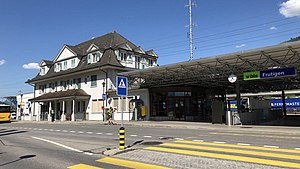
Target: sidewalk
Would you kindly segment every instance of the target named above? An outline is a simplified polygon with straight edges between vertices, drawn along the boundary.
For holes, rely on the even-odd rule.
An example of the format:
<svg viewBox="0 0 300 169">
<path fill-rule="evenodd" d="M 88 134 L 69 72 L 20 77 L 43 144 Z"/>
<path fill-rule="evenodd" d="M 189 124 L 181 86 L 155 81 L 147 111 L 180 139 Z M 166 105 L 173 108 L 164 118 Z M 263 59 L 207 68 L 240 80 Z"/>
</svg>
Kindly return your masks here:
<svg viewBox="0 0 300 169">
<path fill-rule="evenodd" d="M 202 130 L 200 129 L 209 130 L 214 130 L 231 131 L 235 130 L 236 131 L 248 131 L 259 132 L 257 131 L 264 132 L 280 133 L 293 134 L 299 134 L 300 136 L 300 127 L 278 126 L 256 125 L 244 125 L 228 126 L 224 124 L 215 124 L 200 122 L 193 122 L 171 121 L 124 121 L 124 126 L 130 126 L 151 127 L 165 128 L 182 129 L 189 129 Z M 63 121 L 65 122 L 58 121 L 54 122 L 54 123 L 46 121 L 17 121 L 17 123 L 24 123 L 57 124 L 65 124 L 82 125 L 86 124 L 95 125 L 103 125 L 107 124 L 107 122 L 99 121 L 74 121 L 76 122 L 68 121 Z M 120 125 L 122 121 L 117 121 L 117 124 Z"/>
</svg>

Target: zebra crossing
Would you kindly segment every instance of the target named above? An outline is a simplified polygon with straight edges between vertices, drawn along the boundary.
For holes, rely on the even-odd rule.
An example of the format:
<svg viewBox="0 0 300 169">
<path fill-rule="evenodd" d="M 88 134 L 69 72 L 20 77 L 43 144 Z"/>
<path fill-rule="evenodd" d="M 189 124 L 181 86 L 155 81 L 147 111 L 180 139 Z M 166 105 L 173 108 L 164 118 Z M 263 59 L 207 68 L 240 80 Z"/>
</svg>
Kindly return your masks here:
<svg viewBox="0 0 300 169">
<path fill-rule="evenodd" d="M 173 142 L 167 142 L 156 146 L 152 146 L 144 148 L 143 151 L 148 151 L 145 154 L 157 153 L 172 154 L 182 155 L 190 157 L 207 158 L 221 160 L 225 160 L 229 162 L 239 162 L 255 164 L 262 166 L 270 166 L 282 168 L 300 168 L 300 150 L 294 149 L 275 148 L 273 147 L 254 146 L 243 144 L 232 144 L 217 142 L 205 142 L 201 140 L 197 141 L 187 140 L 177 140 Z M 161 163 L 155 163 L 155 161 L 149 159 L 149 163 L 144 162 L 146 161 L 140 162 L 131 158 L 127 158 L 125 153 L 124 156 L 112 157 L 108 157 L 96 160 L 100 165 L 98 166 L 104 166 L 100 164 L 109 164 L 113 166 L 118 166 L 120 167 L 141 169 L 148 168 L 154 168 L 161 169 L 172 168 L 172 164 L 162 163 L 165 166 L 162 166 Z M 90 166 L 86 164 L 77 164 L 68 168 L 73 169 L 98 169 L 102 167 Z M 161 165 L 153 165 L 155 164 L 159 164 Z"/>
<path fill-rule="evenodd" d="M 104 158 L 96 160 L 98 162 L 112 165 L 122 167 L 138 169 L 145 169 L 149 168 L 154 169 L 169 169 L 171 168 L 156 165 L 143 163 L 139 162 L 135 162 L 135 161 L 119 159 L 120 158 L 105 157 L 107 158 Z M 89 165 L 85 164 L 78 164 L 68 167 L 70 169 L 102 169 L 104 168 Z"/>
</svg>

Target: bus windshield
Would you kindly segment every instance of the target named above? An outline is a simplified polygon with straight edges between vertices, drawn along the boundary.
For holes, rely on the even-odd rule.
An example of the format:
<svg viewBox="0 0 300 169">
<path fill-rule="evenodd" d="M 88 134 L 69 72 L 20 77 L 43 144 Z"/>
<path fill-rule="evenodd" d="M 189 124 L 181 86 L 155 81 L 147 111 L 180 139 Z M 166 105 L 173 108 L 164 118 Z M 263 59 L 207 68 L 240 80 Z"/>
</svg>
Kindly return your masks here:
<svg viewBox="0 0 300 169">
<path fill-rule="evenodd" d="M 8 106 L 0 106 L 0 113 L 5 113 L 10 112 L 10 107 Z"/>
</svg>

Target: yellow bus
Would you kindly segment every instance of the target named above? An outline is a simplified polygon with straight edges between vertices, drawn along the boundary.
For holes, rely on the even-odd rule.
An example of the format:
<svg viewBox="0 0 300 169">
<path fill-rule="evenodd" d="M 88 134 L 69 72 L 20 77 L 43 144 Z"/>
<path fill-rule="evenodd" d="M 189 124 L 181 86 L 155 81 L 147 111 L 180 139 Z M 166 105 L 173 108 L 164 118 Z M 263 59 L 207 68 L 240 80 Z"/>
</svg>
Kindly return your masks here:
<svg viewBox="0 0 300 169">
<path fill-rule="evenodd" d="M 10 122 L 11 118 L 10 120 L 10 105 L 0 104 L 0 122 Z"/>
</svg>

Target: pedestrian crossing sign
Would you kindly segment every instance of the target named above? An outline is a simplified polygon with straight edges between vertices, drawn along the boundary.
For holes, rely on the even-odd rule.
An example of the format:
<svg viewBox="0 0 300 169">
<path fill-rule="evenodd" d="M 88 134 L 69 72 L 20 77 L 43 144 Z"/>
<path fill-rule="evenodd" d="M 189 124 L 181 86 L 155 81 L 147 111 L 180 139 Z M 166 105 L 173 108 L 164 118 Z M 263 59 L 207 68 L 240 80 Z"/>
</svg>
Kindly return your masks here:
<svg viewBox="0 0 300 169">
<path fill-rule="evenodd" d="M 118 76 L 116 78 L 117 94 L 119 96 L 127 96 L 128 90 L 127 92 L 128 88 L 128 82 L 126 77 Z"/>
</svg>

